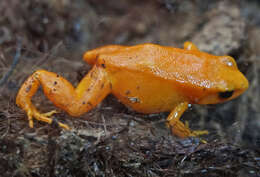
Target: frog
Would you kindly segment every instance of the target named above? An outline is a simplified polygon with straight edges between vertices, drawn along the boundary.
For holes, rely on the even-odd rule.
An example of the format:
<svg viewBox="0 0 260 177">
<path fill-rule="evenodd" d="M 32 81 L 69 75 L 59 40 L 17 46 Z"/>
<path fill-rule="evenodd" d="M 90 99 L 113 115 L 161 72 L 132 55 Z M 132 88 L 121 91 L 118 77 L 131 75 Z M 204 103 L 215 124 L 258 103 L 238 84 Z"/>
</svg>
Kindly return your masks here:
<svg viewBox="0 0 260 177">
<path fill-rule="evenodd" d="M 176 48 L 169 46 L 162 46 L 157 44 L 147 43 L 130 46 L 116 45 L 109 45 L 86 51 L 83 55 L 83 59 L 92 67 L 79 83 L 76 88 L 64 78 L 58 74 L 41 69 L 34 72 L 22 85 L 18 92 L 16 99 L 16 104 L 26 112 L 29 123 L 29 127 L 33 128 L 33 119 L 51 124 L 54 120 L 50 117 L 58 111 L 54 110 L 46 113 L 40 113 L 31 100 L 41 85 L 41 87 L 46 97 L 58 108 L 66 112 L 73 117 L 77 117 L 93 109 L 104 99 L 110 94 L 114 95 L 118 100 L 130 109 L 143 114 L 152 114 L 164 112 L 170 112 L 165 122 L 173 134 L 181 138 L 193 137 L 203 135 L 209 132 L 205 130 L 191 130 L 188 125 L 180 120 L 181 117 L 191 104 L 205 105 L 222 103 L 236 98 L 248 89 L 249 83 L 245 76 L 240 72 L 234 59 L 229 55 L 219 56 L 213 55 L 199 50 L 197 46 L 191 42 L 186 41 L 183 48 Z M 68 130 L 72 129 L 67 125 L 58 121 L 59 126 Z"/>
</svg>

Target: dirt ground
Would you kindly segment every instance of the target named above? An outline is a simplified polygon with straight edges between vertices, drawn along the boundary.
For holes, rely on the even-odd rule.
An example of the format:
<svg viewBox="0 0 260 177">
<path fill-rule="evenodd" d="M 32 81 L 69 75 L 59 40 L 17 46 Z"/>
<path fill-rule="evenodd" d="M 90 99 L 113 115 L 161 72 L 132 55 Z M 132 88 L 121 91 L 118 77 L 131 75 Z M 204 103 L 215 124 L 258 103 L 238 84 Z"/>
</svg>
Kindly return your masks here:
<svg viewBox="0 0 260 177">
<path fill-rule="evenodd" d="M 256 0 L 234 0 L 228 1 L 206 0 L 192 0 L 188 1 L 178 0 L 76 0 L 0 0 L 0 176 L 29 177 L 48 176 L 52 177 L 111 176 L 143 176 L 154 177 L 161 176 L 188 177 L 195 176 L 220 177 L 260 177 L 260 171 L 260 76 L 260 2 Z M 28 76 L 38 69 L 45 69 L 60 74 L 76 86 L 83 76 L 91 69 L 82 59 L 83 51 L 108 44 L 133 45 L 143 43 L 154 43 L 182 48 L 186 40 L 193 41 L 201 50 L 217 55 L 229 55 L 235 58 L 239 68 L 246 76 L 250 82 L 250 86 L 246 93 L 236 99 L 223 104 L 203 106 L 194 104 L 182 117 L 183 122 L 188 120 L 192 129 L 206 129 L 211 133 L 202 137 L 207 143 L 202 143 L 198 138 L 180 139 L 173 136 L 165 125 L 165 119 L 169 113 L 147 115 L 139 114 L 125 107 L 112 96 L 108 96 L 105 100 L 94 109 L 78 118 L 74 118 L 61 111 L 54 116 L 54 120 L 58 120 L 69 125 L 73 131 L 66 131 L 61 129 L 54 123 L 50 125 L 35 121 L 33 129 L 29 128 L 26 113 L 15 105 L 15 96 L 20 86 Z M 33 102 L 41 112 L 46 112 L 56 108 L 46 98 L 40 89 L 33 98 Z"/>
</svg>

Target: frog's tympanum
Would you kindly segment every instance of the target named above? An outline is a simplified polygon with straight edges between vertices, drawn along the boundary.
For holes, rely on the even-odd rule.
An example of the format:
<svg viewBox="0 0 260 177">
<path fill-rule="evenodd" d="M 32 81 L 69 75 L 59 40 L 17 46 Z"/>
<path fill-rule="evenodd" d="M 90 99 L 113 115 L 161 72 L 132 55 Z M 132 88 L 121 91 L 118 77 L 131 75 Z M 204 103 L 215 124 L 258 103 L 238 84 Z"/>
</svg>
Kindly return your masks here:
<svg viewBox="0 0 260 177">
<path fill-rule="evenodd" d="M 113 94 L 121 102 L 128 107 L 138 112 L 147 114 L 151 113 L 170 112 L 166 122 L 174 134 L 181 137 L 195 136 L 208 133 L 205 131 L 192 131 L 179 120 L 184 111 L 188 108 L 188 104 L 215 104 L 230 100 L 242 94 L 248 87 L 248 82 L 244 75 L 238 69 L 235 60 L 229 56 L 215 56 L 198 50 L 196 46 L 190 42 L 184 42 L 184 49 L 163 46 L 152 44 L 146 44 L 131 46 L 110 45 L 88 51 L 84 55 L 84 60 L 93 67 L 81 81 L 75 89 L 71 83 L 59 75 L 45 70 L 39 70 L 33 73 L 24 83 L 20 89 L 16 99 L 17 105 L 26 111 L 29 121 L 29 126 L 33 128 L 33 118 L 52 124 L 52 120 L 48 117 L 57 111 L 52 111 L 44 114 L 40 113 L 32 103 L 31 99 L 38 89 L 40 85 L 48 99 L 52 101 L 55 106 L 65 111 L 75 118 L 92 109 L 98 104 L 109 94 Z M 69 129 L 67 125 L 59 123 L 62 128 Z"/>
</svg>

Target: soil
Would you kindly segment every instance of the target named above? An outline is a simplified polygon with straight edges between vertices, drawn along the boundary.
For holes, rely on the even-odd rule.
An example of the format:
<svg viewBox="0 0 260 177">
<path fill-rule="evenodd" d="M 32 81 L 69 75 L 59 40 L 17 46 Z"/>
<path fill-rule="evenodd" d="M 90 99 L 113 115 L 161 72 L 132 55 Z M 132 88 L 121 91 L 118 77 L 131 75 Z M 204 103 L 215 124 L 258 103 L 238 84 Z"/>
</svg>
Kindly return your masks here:
<svg viewBox="0 0 260 177">
<path fill-rule="evenodd" d="M 256 177 L 260 176 L 260 86 L 260 61 L 260 3 L 256 0 L 233 0 L 229 1 L 209 0 L 194 0 L 190 1 L 174 0 L 76 0 L 26 0 L 22 2 L 18 0 L 0 0 L 0 7 L 0 176 L 28 177 L 47 176 L 53 177 L 110 176 L 147 176 L 151 177 L 162 176 L 186 177 L 195 176 Z M 179 139 L 173 136 L 165 125 L 165 119 L 169 113 L 164 113 L 147 115 L 139 114 L 125 107 L 112 96 L 108 96 L 105 100 L 94 109 L 78 118 L 74 118 L 61 111 L 53 116 L 54 122 L 50 125 L 34 121 L 34 128 L 29 128 L 26 113 L 15 105 L 15 97 L 20 86 L 28 76 L 38 69 L 45 69 L 60 74 L 76 86 L 90 68 L 82 59 L 83 51 L 109 44 L 133 45 L 143 43 L 154 43 L 182 48 L 184 41 L 193 41 L 199 49 L 217 55 L 229 55 L 235 58 L 239 68 L 249 80 L 250 86 L 246 93 L 236 99 L 223 104 L 203 106 L 194 104 L 182 117 L 182 121 L 188 121 L 192 129 L 203 129 L 209 130 L 209 134 L 202 137 L 208 143 L 204 143 L 198 138 Z M 33 98 L 34 105 L 42 112 L 46 112 L 56 108 L 49 102 L 40 89 Z M 62 129 L 57 126 L 56 120 L 67 123 L 73 130 L 67 131 Z"/>
</svg>

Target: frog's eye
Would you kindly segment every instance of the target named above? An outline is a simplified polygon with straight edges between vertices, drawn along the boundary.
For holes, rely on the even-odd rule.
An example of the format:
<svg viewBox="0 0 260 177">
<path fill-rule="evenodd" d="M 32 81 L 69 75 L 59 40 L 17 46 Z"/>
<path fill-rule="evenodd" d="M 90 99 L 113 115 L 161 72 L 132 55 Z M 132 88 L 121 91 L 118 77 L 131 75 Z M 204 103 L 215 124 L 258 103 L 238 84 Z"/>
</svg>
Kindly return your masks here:
<svg viewBox="0 0 260 177">
<path fill-rule="evenodd" d="M 233 95 L 234 91 L 226 91 L 224 92 L 219 92 L 219 94 L 218 94 L 221 99 L 225 99 L 229 98 Z"/>
<path fill-rule="evenodd" d="M 224 64 L 229 67 L 233 68 L 237 68 L 237 65 L 235 61 L 232 57 L 228 56 L 223 56 L 221 59 L 221 60 L 223 63 Z"/>
</svg>

